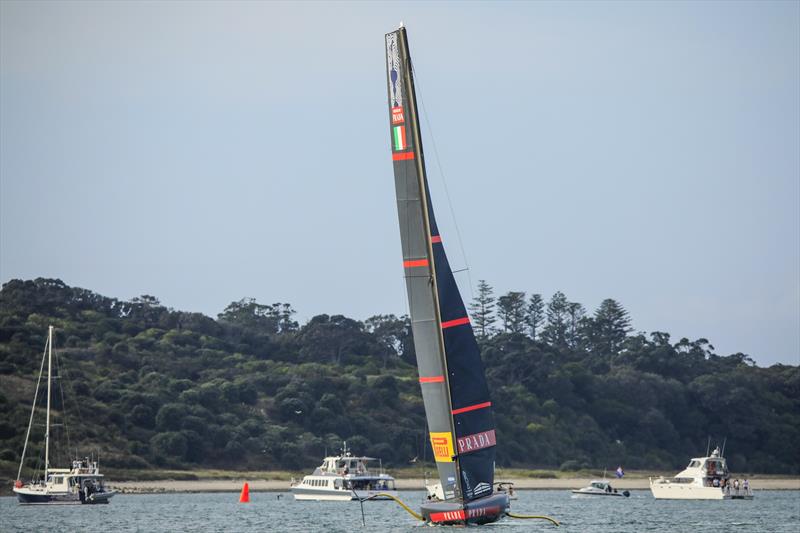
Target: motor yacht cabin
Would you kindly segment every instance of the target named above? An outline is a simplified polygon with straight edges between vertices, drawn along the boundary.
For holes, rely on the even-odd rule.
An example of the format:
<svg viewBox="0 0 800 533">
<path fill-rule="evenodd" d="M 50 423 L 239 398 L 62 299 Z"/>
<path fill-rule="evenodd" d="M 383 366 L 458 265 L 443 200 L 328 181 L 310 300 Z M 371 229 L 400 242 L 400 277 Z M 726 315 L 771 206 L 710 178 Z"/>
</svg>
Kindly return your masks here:
<svg viewBox="0 0 800 533">
<path fill-rule="evenodd" d="M 325 457 L 322 464 L 310 475 L 305 476 L 299 483 L 293 480 L 290 488 L 296 500 L 346 501 L 357 499 L 385 499 L 391 496 L 396 497 L 395 479 L 380 468 L 378 473 L 371 472 L 367 466 L 369 462 L 379 460 L 374 458 L 363 456 L 353 456 L 348 452 L 346 445 L 341 455 Z"/>
</svg>

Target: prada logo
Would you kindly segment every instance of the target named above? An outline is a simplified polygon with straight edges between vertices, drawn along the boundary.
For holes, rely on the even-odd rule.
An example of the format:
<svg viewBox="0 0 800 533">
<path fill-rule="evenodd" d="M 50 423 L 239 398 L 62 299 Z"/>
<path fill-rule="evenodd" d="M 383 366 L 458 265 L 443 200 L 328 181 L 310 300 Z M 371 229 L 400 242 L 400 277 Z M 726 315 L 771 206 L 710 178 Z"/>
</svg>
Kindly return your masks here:
<svg viewBox="0 0 800 533">
<path fill-rule="evenodd" d="M 458 453 L 461 454 L 468 453 L 496 445 L 496 441 L 495 430 L 482 432 L 457 438 Z"/>
</svg>

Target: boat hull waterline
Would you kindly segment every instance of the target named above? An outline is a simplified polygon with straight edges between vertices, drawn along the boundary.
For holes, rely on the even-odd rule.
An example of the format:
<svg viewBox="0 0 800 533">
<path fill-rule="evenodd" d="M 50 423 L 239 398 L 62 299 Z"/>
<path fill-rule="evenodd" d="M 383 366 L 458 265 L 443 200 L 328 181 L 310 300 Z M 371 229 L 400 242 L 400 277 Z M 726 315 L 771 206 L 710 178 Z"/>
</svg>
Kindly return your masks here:
<svg viewBox="0 0 800 533">
<path fill-rule="evenodd" d="M 21 488 L 19 489 L 14 489 L 19 503 L 26 505 L 69 505 L 92 504 L 105 504 L 109 503 L 110 498 L 115 495 L 115 491 L 109 491 L 93 493 L 87 498 L 81 499 L 80 493 L 44 493 L 41 491 L 34 491 Z"/>
<path fill-rule="evenodd" d="M 507 493 L 496 493 L 485 497 L 465 503 L 454 501 L 432 501 L 423 503 L 421 509 L 423 519 L 427 522 L 439 525 L 461 525 L 468 524 L 481 525 L 496 521 L 507 514 L 510 503 Z"/>
<path fill-rule="evenodd" d="M 719 500 L 736 499 L 753 500 L 753 495 L 744 491 L 726 493 L 724 489 L 719 487 L 700 487 L 695 485 L 665 482 L 652 482 L 650 487 L 654 498 L 659 499 L 688 500 Z"/>
<path fill-rule="evenodd" d="M 590 492 L 578 490 L 572 490 L 573 497 L 629 497 L 630 495 L 629 491 L 618 492 L 616 493 Z"/>
<path fill-rule="evenodd" d="M 383 490 L 357 490 L 353 491 L 341 490 L 327 490 L 303 489 L 294 487 L 291 489 L 296 501 L 340 501 L 363 500 L 384 500 L 392 499 L 384 495 L 398 497 L 397 491 Z"/>
</svg>

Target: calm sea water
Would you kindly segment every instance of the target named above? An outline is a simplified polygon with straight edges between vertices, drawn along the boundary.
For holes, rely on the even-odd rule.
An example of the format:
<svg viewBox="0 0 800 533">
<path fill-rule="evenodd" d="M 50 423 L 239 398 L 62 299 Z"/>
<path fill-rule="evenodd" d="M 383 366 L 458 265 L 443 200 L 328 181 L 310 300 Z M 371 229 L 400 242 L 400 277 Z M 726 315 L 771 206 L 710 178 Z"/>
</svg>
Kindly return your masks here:
<svg viewBox="0 0 800 533">
<path fill-rule="evenodd" d="M 366 529 L 362 526 L 359 502 L 295 502 L 289 493 L 258 493 L 251 493 L 251 504 L 238 504 L 238 493 L 141 495 L 117 495 L 109 506 L 19 506 L 12 497 L 0 497 L 0 531 L 140 531 L 144 532 L 165 531 L 264 531 L 331 532 L 390 531 L 423 533 L 430 527 L 415 520 L 392 501 L 364 502 Z M 544 521 L 506 518 L 483 529 L 494 533 L 532 531 L 595 532 L 686 531 L 732 532 L 799 532 L 800 528 L 800 491 L 757 491 L 754 501 L 657 501 L 646 491 L 633 491 L 630 498 L 572 498 L 568 490 L 552 491 L 519 491 L 519 499 L 512 503 L 512 512 L 523 514 L 547 514 L 561 520 L 562 526 L 557 528 Z M 416 510 L 423 492 L 401 492 L 401 498 Z M 458 531 L 447 527 L 444 531 Z"/>
</svg>

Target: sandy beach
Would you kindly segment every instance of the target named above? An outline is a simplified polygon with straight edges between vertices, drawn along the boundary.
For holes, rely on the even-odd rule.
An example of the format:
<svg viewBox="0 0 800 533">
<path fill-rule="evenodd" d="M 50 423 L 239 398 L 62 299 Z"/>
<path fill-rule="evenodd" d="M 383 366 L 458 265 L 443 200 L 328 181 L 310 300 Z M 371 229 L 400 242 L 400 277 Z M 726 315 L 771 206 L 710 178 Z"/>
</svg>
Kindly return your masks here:
<svg viewBox="0 0 800 533">
<path fill-rule="evenodd" d="M 290 483 L 284 480 L 244 479 L 235 479 L 132 481 L 107 481 L 108 486 L 123 493 L 198 492 L 236 492 L 242 489 L 243 482 L 248 481 L 251 491 L 287 491 Z M 514 482 L 514 488 L 528 490 L 553 490 L 581 488 L 590 482 L 591 478 L 570 478 L 548 479 L 511 478 L 501 480 Z M 762 478 L 754 477 L 749 479 L 754 490 L 800 490 L 800 478 Z M 649 488 L 648 478 L 623 479 L 613 481 L 613 485 L 618 489 L 641 490 Z M 424 483 L 422 479 L 398 479 L 396 483 L 398 490 L 422 490 Z"/>
</svg>

